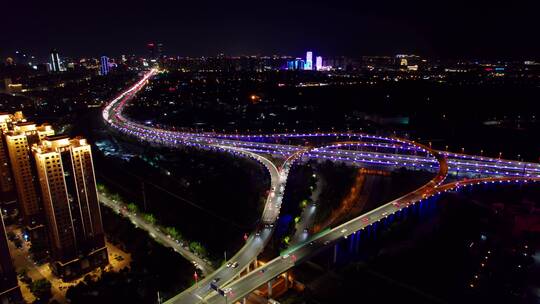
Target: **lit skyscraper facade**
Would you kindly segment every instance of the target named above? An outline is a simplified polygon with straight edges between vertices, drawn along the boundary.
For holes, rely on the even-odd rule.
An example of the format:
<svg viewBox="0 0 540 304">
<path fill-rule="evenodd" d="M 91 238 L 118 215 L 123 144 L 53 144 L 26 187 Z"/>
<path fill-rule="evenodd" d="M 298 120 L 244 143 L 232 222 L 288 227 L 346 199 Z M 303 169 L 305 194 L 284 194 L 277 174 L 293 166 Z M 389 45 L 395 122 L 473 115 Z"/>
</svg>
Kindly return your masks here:
<svg viewBox="0 0 540 304">
<path fill-rule="evenodd" d="M 14 185 L 10 167 L 9 162 L 9 157 L 7 147 L 4 138 L 5 133 L 12 129 L 13 125 L 18 122 L 24 121 L 24 118 L 22 112 L 17 112 L 13 114 L 4 113 L 0 113 L 0 203 L 4 204 L 7 203 L 15 202 L 12 192 L 14 189 Z"/>
<path fill-rule="evenodd" d="M 45 243 L 46 237 L 44 230 L 44 220 L 40 194 L 37 183 L 35 167 L 31 151 L 31 146 L 38 143 L 46 137 L 54 135 L 54 131 L 51 126 L 47 125 L 37 126 L 35 123 L 25 122 L 15 124 L 11 130 L 5 133 L 4 139 L 8 152 L 11 170 L 15 184 L 19 209 L 22 215 L 25 229 L 33 242 L 39 239 Z"/>
<path fill-rule="evenodd" d="M 306 59 L 304 67 L 305 70 L 312 70 L 313 68 L 313 52 L 309 51 L 306 54 Z"/>
<path fill-rule="evenodd" d="M 95 268 L 108 264 L 108 258 L 100 212 L 90 145 L 82 138 L 71 139 L 65 136 L 56 136 L 47 138 L 33 148 L 37 171 L 47 223 L 51 248 L 51 267 L 56 274 L 65 278 L 70 278 L 89 271 Z"/>
<path fill-rule="evenodd" d="M 0 113 L 0 134 L 0 152 L 0 190 L 2 193 L 4 195 L 12 190 L 13 190 L 13 183 L 11 173 L 9 166 L 9 159 L 7 154 L 7 150 L 3 138 L 3 133 L 8 131 L 8 126 L 11 122 L 10 114 L 5 113 Z"/>
<path fill-rule="evenodd" d="M 322 56 L 317 56 L 316 59 L 316 70 L 321 70 L 323 66 L 323 60 Z"/>
<path fill-rule="evenodd" d="M 100 61 L 100 75 L 106 75 L 109 73 L 110 69 L 109 62 L 109 58 L 106 56 L 101 56 Z"/>
<path fill-rule="evenodd" d="M 51 68 L 53 72 L 60 72 L 61 70 L 61 64 L 58 51 L 54 49 L 51 52 L 50 57 L 51 55 Z"/>
</svg>

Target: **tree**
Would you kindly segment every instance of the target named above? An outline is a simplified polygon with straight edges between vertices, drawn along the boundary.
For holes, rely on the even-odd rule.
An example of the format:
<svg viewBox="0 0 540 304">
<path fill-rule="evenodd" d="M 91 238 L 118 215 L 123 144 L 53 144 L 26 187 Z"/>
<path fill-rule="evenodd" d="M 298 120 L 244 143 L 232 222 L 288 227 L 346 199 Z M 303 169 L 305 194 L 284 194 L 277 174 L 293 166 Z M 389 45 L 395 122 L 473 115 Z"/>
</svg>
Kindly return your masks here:
<svg viewBox="0 0 540 304">
<path fill-rule="evenodd" d="M 133 203 L 129 203 L 127 206 L 128 210 L 133 213 L 138 213 L 139 211 L 138 206 Z"/>
<path fill-rule="evenodd" d="M 198 255 L 203 255 L 203 256 L 207 254 L 207 252 L 205 248 L 204 248 L 200 242 L 191 242 L 189 246 L 190 250 L 194 252 L 200 254 Z"/>
<path fill-rule="evenodd" d="M 18 275 L 21 281 L 27 284 L 27 285 L 31 283 L 32 281 L 32 279 L 28 276 L 26 267 L 22 269 L 18 271 Z"/>
<path fill-rule="evenodd" d="M 32 282 L 29 287 L 33 295 L 38 299 L 38 303 L 47 303 L 48 301 L 52 296 L 51 288 L 51 284 L 48 280 L 44 279 L 40 279 Z"/>
<path fill-rule="evenodd" d="M 175 227 L 167 227 L 166 226 L 165 231 L 171 238 L 176 239 L 176 240 L 181 239 L 182 236 L 181 235 Z"/>
<path fill-rule="evenodd" d="M 151 224 L 155 224 L 156 223 L 156 219 L 154 215 L 152 214 L 144 214 L 143 217 L 143 219 Z"/>
<path fill-rule="evenodd" d="M 114 194 L 110 194 L 110 199 L 116 202 L 119 202 L 121 200 L 121 196 L 119 194 L 115 193 Z"/>
<path fill-rule="evenodd" d="M 98 192 L 106 194 L 107 192 L 108 194 L 108 190 L 104 184 L 99 183 L 98 182 L 96 186 L 98 191 Z"/>
</svg>

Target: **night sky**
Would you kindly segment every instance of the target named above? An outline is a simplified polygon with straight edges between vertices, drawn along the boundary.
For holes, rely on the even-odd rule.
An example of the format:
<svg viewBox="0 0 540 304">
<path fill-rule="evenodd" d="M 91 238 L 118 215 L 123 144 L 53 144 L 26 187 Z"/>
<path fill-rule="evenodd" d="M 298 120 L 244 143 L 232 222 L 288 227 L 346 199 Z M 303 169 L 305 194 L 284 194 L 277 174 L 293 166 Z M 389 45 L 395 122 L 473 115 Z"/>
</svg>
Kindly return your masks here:
<svg viewBox="0 0 540 304">
<path fill-rule="evenodd" d="M 343 55 L 353 56 L 368 55 L 392 55 L 398 53 L 412 53 L 439 58 L 534 59 L 540 57 L 540 22 L 538 17 L 540 5 L 538 0 L 491 1 L 478 0 L 400 1 L 394 0 L 358 1 L 286 1 L 282 0 L 266 1 L 180 1 L 151 0 L 141 4 L 126 0 L 110 1 L 8 1 L 1 6 L 0 55 L 4 57 L 19 49 L 43 59 L 51 48 L 57 48 L 63 56 L 89 56 L 129 54 L 145 54 L 145 43 L 152 41 L 163 42 L 165 54 L 185 56 L 214 55 L 221 52 L 230 55 L 257 54 L 265 55 L 278 54 L 302 55 L 308 48 L 324 56 Z"/>
</svg>

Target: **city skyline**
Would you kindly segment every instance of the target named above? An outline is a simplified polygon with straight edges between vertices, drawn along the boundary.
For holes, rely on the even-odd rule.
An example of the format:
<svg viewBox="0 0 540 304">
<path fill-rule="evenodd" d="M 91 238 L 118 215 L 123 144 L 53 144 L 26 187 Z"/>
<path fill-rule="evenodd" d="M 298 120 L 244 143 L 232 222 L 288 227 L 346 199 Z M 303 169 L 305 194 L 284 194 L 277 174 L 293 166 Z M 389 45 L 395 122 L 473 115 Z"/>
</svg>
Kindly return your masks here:
<svg viewBox="0 0 540 304">
<path fill-rule="evenodd" d="M 344 1 L 330 5 L 320 1 L 290 3 L 280 2 L 269 5 L 261 4 L 262 9 L 255 9 L 248 1 L 238 1 L 231 3 L 213 3 L 205 2 L 182 4 L 159 2 L 145 6 L 135 6 L 125 2 L 107 3 L 108 10 L 114 18 L 102 18 L 95 23 L 92 7 L 100 4 L 94 2 L 85 10 L 81 10 L 61 1 L 52 6 L 48 4 L 38 4 L 22 8 L 21 4 L 9 3 L 10 8 L 22 14 L 8 14 L 3 21 L 5 26 L 16 24 L 0 38 L 2 57 L 19 50 L 41 57 L 48 49 L 56 48 L 68 56 L 98 56 L 102 54 L 145 53 L 146 44 L 152 42 L 164 43 L 164 53 L 183 56 L 207 56 L 220 53 L 235 55 L 266 54 L 301 54 L 306 48 L 315 49 L 328 56 L 349 56 L 402 53 L 414 53 L 425 56 L 448 58 L 464 57 L 511 58 L 536 56 L 540 51 L 540 43 L 533 38 L 538 29 L 533 17 L 539 3 L 527 0 L 500 6 L 483 1 L 462 7 L 459 3 L 446 4 L 422 2 L 405 4 L 395 1 L 383 4 L 372 3 L 352 4 Z M 50 18 L 52 12 L 63 18 Z M 70 23 L 69 27 L 61 26 L 66 22 Z M 306 12 L 302 14 L 292 13 L 299 11 Z"/>
</svg>

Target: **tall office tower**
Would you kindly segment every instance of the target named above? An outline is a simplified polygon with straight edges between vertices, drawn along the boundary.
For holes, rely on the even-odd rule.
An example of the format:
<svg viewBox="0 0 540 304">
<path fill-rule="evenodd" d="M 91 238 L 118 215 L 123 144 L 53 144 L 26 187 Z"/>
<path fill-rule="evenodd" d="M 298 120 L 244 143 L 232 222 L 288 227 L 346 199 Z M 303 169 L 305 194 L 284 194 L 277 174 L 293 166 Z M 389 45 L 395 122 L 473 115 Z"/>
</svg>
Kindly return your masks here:
<svg viewBox="0 0 540 304">
<path fill-rule="evenodd" d="M 322 56 L 317 56 L 316 59 L 316 70 L 321 70 L 323 66 L 323 60 Z"/>
<path fill-rule="evenodd" d="M 100 61 L 100 75 L 106 75 L 108 74 L 110 70 L 109 63 L 109 58 L 106 56 L 101 56 Z"/>
<path fill-rule="evenodd" d="M 18 284 L 15 270 L 13 266 L 11 257 L 8 246 L 8 242 L 3 219 L 0 211 L 0 303 L 4 304 L 13 303 L 22 303 L 22 298 L 20 290 Z"/>
<path fill-rule="evenodd" d="M 15 202 L 13 193 L 14 187 L 11 171 L 9 164 L 9 158 L 6 145 L 4 139 L 4 133 L 12 129 L 14 123 L 24 121 L 24 117 L 22 112 L 17 112 L 13 114 L 4 113 L 0 113 L 0 203 L 3 205 Z"/>
<path fill-rule="evenodd" d="M 305 68 L 305 64 L 304 60 L 300 59 L 301 58 L 296 58 L 294 61 L 293 65 L 293 69 L 296 70 L 303 70 Z"/>
<path fill-rule="evenodd" d="M 160 59 L 163 55 L 163 45 L 162 43 L 158 43 L 157 46 L 157 58 L 155 59 Z"/>
<path fill-rule="evenodd" d="M 108 264 L 108 259 L 95 180 L 91 148 L 85 139 L 81 138 L 71 139 L 65 136 L 54 136 L 42 140 L 40 144 L 33 146 L 35 160 L 42 196 L 51 247 L 51 267 L 56 274 L 65 278 L 70 278 L 104 265 Z"/>
<path fill-rule="evenodd" d="M 61 62 L 59 56 L 59 54 L 57 50 L 53 49 L 51 52 L 50 57 L 51 55 L 51 67 L 53 72 L 60 72 L 61 70 Z"/>
<path fill-rule="evenodd" d="M 51 126 L 47 125 L 38 126 L 34 123 L 28 122 L 14 124 L 12 130 L 5 133 L 4 138 L 7 148 L 12 172 L 17 194 L 19 208 L 21 212 L 26 230 L 32 241 L 43 241 L 47 239 L 44 233 L 44 220 L 40 194 L 38 187 L 34 162 L 31 151 L 31 146 L 38 143 L 47 136 L 54 136 L 54 131 Z"/>
<path fill-rule="evenodd" d="M 309 50 L 306 54 L 306 59 L 304 69 L 307 70 L 312 70 L 313 68 L 313 53 L 310 51 Z"/>
<path fill-rule="evenodd" d="M 156 60 L 158 56 L 158 46 L 154 43 L 149 43 L 148 42 L 147 47 L 149 54 L 149 59 L 154 60 Z"/>
</svg>

